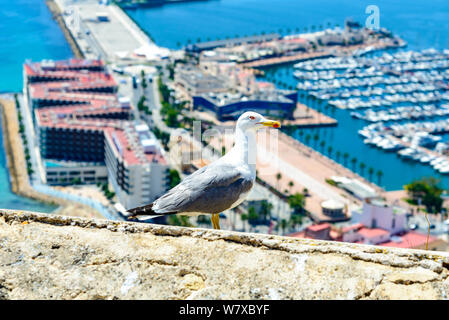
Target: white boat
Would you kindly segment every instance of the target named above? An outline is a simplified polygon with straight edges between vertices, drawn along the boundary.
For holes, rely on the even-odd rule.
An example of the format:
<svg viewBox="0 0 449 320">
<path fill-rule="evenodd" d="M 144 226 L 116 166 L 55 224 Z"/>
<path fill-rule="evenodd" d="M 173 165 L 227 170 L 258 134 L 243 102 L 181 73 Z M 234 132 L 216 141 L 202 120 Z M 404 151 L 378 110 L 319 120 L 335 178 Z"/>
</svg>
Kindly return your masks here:
<svg viewBox="0 0 449 320">
<path fill-rule="evenodd" d="M 446 166 L 438 170 L 439 173 L 444 174 L 449 174 L 449 165 Z"/>
</svg>

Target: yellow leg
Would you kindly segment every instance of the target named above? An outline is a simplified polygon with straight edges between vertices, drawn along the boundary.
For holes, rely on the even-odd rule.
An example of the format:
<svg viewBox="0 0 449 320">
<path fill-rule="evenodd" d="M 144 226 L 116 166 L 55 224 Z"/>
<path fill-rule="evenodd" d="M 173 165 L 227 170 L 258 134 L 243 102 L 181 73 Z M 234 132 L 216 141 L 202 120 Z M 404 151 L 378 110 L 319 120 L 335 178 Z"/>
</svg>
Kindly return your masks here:
<svg viewBox="0 0 449 320">
<path fill-rule="evenodd" d="M 219 220 L 219 214 L 212 214 L 211 216 L 211 220 L 213 228 L 216 229 L 220 229 Z"/>
</svg>

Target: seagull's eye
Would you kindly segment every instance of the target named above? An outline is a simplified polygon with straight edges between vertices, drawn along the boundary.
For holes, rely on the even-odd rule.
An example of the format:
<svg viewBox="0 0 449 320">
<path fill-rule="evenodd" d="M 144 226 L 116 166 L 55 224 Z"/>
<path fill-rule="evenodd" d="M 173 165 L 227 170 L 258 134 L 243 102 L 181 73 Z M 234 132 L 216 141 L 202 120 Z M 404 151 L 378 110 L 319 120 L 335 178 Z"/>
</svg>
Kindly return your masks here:
<svg viewBox="0 0 449 320">
<path fill-rule="evenodd" d="M 250 121 L 251 120 L 255 120 L 255 117 L 253 116 L 249 116 Z"/>
</svg>

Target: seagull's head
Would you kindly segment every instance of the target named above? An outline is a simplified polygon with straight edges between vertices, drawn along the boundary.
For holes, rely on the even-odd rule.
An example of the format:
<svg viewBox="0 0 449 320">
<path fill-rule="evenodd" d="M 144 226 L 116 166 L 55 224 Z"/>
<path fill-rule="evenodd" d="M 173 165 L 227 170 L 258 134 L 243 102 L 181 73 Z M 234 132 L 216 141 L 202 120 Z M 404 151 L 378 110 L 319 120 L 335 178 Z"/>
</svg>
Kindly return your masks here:
<svg viewBox="0 0 449 320">
<path fill-rule="evenodd" d="M 250 130 L 254 130 L 255 131 L 258 129 L 266 127 L 279 128 L 281 127 L 280 122 L 272 120 L 267 119 L 263 116 L 255 112 L 244 112 L 239 118 L 237 122 L 236 127 L 241 129 L 245 132 Z"/>
</svg>

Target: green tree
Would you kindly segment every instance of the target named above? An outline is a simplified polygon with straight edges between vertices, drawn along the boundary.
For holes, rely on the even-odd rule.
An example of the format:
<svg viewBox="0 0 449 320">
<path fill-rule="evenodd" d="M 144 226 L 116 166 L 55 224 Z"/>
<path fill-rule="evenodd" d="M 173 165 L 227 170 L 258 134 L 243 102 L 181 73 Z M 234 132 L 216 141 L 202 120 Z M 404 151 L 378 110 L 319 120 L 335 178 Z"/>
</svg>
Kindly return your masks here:
<svg viewBox="0 0 449 320">
<path fill-rule="evenodd" d="M 381 179 L 383 176 L 383 172 L 382 170 L 378 170 L 376 173 L 378 180 L 378 184 L 380 187 L 381 183 Z"/>
<path fill-rule="evenodd" d="M 165 122 L 167 126 L 172 127 L 179 127 L 178 116 L 178 112 L 173 108 L 169 108 L 166 113 L 166 117 Z"/>
<path fill-rule="evenodd" d="M 144 95 L 142 95 L 139 100 L 137 104 L 138 110 L 141 111 L 145 111 L 147 107 L 146 106 L 145 104 L 146 98 Z"/>
<path fill-rule="evenodd" d="M 323 153 L 324 151 L 325 142 L 323 139 L 320 143 L 321 152 Z"/>
<path fill-rule="evenodd" d="M 425 206 L 427 212 L 432 213 L 439 213 L 442 208 L 443 200 L 441 196 L 444 190 L 439 186 L 440 181 L 433 177 L 429 177 L 418 180 L 404 186 L 404 188 L 410 198 L 411 203 L 420 205 L 421 204 Z"/>
<path fill-rule="evenodd" d="M 263 200 L 261 203 L 260 212 L 260 216 L 261 214 L 262 219 L 266 221 L 267 219 L 271 217 L 271 210 L 273 209 L 273 205 L 269 202 L 267 200 Z"/>
<path fill-rule="evenodd" d="M 340 151 L 336 151 L 336 159 L 338 163 L 340 160 L 341 152 Z"/>
<path fill-rule="evenodd" d="M 293 188 L 294 184 L 294 182 L 293 181 L 289 181 L 288 185 L 289 187 L 289 193 L 291 193 L 291 189 Z"/>
<path fill-rule="evenodd" d="M 295 194 L 288 197 L 288 201 L 287 199 L 289 205 L 293 210 L 295 214 L 303 214 L 306 203 L 306 199 L 304 195 L 304 194 L 299 193 L 295 193 Z"/>
<path fill-rule="evenodd" d="M 355 173 L 355 171 L 357 160 L 354 156 L 351 160 L 352 168 L 353 166 L 353 170 Z"/>
<path fill-rule="evenodd" d="M 369 167 L 368 172 L 370 182 L 372 179 L 372 177 L 374 173 L 374 169 L 373 167 Z"/>
<path fill-rule="evenodd" d="M 315 148 L 316 146 L 316 145 L 318 142 L 319 138 L 319 134 L 317 133 L 315 133 L 313 137 L 313 139 L 315 143 Z"/>
<path fill-rule="evenodd" d="M 282 219 L 280 222 L 280 226 L 282 230 L 282 233 L 285 234 L 285 231 L 288 225 L 288 223 L 286 219 Z"/>
<path fill-rule="evenodd" d="M 310 133 L 309 135 L 308 133 L 305 137 L 305 144 L 308 145 L 310 141 L 311 137 Z"/>
<path fill-rule="evenodd" d="M 332 157 L 333 146 L 332 148 L 332 146 L 328 146 L 327 150 L 330 158 L 331 157 Z"/>
<path fill-rule="evenodd" d="M 248 208 L 248 222 L 251 224 L 255 224 L 259 219 L 259 214 L 258 214 L 253 206 L 252 206 Z"/>
<path fill-rule="evenodd" d="M 347 153 L 346 151 L 343 155 L 344 163 L 344 164 L 347 168 L 347 162 L 349 155 L 348 151 Z"/>
<path fill-rule="evenodd" d="M 178 171 L 174 169 L 169 169 L 169 184 L 170 188 L 172 188 L 179 184 L 181 180 L 180 176 Z"/>
<path fill-rule="evenodd" d="M 366 168 L 366 164 L 363 162 L 362 161 L 359 165 L 362 177 L 364 174 L 364 169 Z"/>
<path fill-rule="evenodd" d="M 177 215 L 169 215 L 167 219 L 168 224 L 173 225 L 187 227 L 193 227 L 189 220 L 189 216 Z"/>
</svg>

